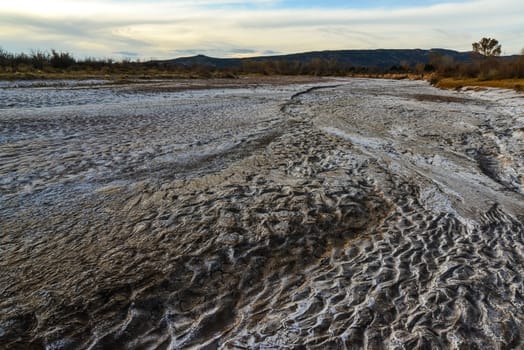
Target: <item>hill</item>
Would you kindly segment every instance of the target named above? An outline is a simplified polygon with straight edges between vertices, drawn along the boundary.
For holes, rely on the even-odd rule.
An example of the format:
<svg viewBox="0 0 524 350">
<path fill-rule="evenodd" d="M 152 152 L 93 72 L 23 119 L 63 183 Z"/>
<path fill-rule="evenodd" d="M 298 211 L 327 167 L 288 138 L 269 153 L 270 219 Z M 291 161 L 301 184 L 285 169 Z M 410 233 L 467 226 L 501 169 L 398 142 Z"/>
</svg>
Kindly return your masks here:
<svg viewBox="0 0 524 350">
<path fill-rule="evenodd" d="M 471 61 L 472 52 L 461 52 L 444 49 L 433 49 L 429 50 L 415 49 L 378 49 L 376 50 L 349 50 L 327 51 L 320 51 L 271 56 L 261 56 L 246 58 L 216 58 L 203 55 L 192 56 L 153 62 L 171 66 L 181 66 L 185 67 L 202 66 L 218 69 L 232 69 L 239 68 L 244 64 L 248 62 L 286 61 L 290 62 L 309 63 L 314 60 L 331 61 L 346 67 L 388 69 L 393 66 L 397 66 L 401 64 L 408 64 L 412 66 L 420 63 L 424 64 L 428 63 L 432 54 L 450 57 L 454 62 L 466 63 Z"/>
</svg>

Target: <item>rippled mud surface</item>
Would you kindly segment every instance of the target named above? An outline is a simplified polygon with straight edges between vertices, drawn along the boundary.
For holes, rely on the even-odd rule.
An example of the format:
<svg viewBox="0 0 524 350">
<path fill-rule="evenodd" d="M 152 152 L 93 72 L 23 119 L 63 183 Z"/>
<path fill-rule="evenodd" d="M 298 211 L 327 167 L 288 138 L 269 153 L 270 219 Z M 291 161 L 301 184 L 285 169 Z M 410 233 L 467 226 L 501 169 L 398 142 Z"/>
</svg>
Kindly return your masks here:
<svg viewBox="0 0 524 350">
<path fill-rule="evenodd" d="M 354 79 L 287 85 L 247 85 L 241 88 L 185 89 L 167 83 L 112 87 L 94 82 L 88 86 L 0 86 L 0 348 L 11 349 L 345 349 L 516 349 L 524 347 L 524 95 L 498 90 L 452 92 L 437 90 L 422 82 Z"/>
</svg>

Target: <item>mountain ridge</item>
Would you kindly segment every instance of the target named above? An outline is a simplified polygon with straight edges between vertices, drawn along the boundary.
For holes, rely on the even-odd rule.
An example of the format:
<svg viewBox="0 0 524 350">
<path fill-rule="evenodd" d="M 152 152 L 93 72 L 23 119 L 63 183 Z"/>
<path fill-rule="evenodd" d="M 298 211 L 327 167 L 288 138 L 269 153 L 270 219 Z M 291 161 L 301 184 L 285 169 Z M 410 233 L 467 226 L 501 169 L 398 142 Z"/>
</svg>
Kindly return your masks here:
<svg viewBox="0 0 524 350">
<path fill-rule="evenodd" d="M 151 62 L 169 65 L 189 67 L 199 65 L 219 69 L 229 69 L 238 68 L 248 62 L 284 61 L 293 62 L 308 63 L 314 60 L 332 61 L 347 67 L 364 68 L 378 68 L 382 69 L 403 64 L 407 64 L 411 66 L 418 64 L 428 64 L 432 55 L 439 55 L 460 63 L 470 62 L 476 53 L 470 52 L 461 52 L 447 49 L 435 48 L 433 49 L 383 49 L 361 50 L 336 50 L 314 51 L 281 55 L 262 56 L 258 56 L 243 58 L 219 58 L 203 55 L 199 55 L 163 60 L 157 60 Z"/>
</svg>

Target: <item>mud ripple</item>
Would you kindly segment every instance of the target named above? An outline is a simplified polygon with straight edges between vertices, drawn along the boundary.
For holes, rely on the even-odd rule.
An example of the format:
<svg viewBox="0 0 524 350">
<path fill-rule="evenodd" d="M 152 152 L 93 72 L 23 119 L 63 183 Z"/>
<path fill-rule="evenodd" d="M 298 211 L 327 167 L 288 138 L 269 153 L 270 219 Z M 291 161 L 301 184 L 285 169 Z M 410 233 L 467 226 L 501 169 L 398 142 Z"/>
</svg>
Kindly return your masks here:
<svg viewBox="0 0 524 350">
<path fill-rule="evenodd" d="M 37 112 L 42 123 L 16 112 L 0 119 L 4 130 L 10 130 L 0 147 L 2 164 L 0 242 L 0 348 L 13 349 L 301 349 L 395 349 L 418 348 L 451 349 L 507 349 L 523 347 L 524 317 L 524 248 L 523 199 L 517 179 L 507 175 L 520 170 L 522 146 L 511 131 L 519 122 L 521 107 L 482 95 L 441 92 L 420 82 L 351 80 L 335 85 L 282 87 L 260 91 L 191 92 L 190 98 L 174 93 L 163 99 L 148 97 L 163 103 L 150 113 L 139 107 L 127 116 L 102 118 L 98 110 L 61 111 L 60 120 L 52 119 L 57 107 Z M 69 159 L 103 165 L 87 177 L 83 168 L 69 167 Z M 435 99 L 442 103 L 442 110 L 434 110 Z M 415 94 L 432 98 L 404 99 Z M 73 113 L 81 114 L 78 129 Z M 29 141 L 42 130 L 41 140 Z M 123 105 L 104 105 L 111 111 Z"/>
</svg>

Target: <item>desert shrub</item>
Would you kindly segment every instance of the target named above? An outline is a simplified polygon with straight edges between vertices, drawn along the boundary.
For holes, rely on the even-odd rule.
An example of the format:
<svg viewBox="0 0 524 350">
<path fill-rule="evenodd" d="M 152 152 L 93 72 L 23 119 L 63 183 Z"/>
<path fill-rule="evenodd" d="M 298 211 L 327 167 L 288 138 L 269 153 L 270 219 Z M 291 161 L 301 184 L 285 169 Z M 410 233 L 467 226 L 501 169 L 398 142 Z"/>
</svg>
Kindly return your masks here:
<svg viewBox="0 0 524 350">
<path fill-rule="evenodd" d="M 491 80 L 500 79 L 500 72 L 496 69 L 489 69 L 491 70 L 483 71 L 479 74 L 478 78 L 480 81 L 484 81 Z"/>
<path fill-rule="evenodd" d="M 465 78 L 474 78 L 478 76 L 480 72 L 480 64 L 477 62 L 472 62 L 470 63 L 463 63 L 458 65 L 456 74 L 458 77 Z"/>
<path fill-rule="evenodd" d="M 50 55 L 49 61 L 50 65 L 54 68 L 58 68 L 63 69 L 68 68 L 72 66 L 76 63 L 76 61 L 70 53 L 64 52 L 58 52 L 53 49 L 51 52 L 51 57 Z"/>
<path fill-rule="evenodd" d="M 439 83 L 441 81 L 442 77 L 437 74 L 433 74 L 430 79 L 430 81 L 429 79 L 430 84 L 435 85 Z"/>
<path fill-rule="evenodd" d="M 9 61 L 11 60 L 11 54 L 1 48 L 0 49 L 0 66 L 4 67 L 9 65 Z"/>
<path fill-rule="evenodd" d="M 448 55 L 444 55 L 437 53 L 430 53 L 428 60 L 429 60 L 428 64 L 434 67 L 434 71 L 438 74 L 444 77 L 450 77 L 455 76 L 458 69 L 460 65 L 456 63 L 452 57 Z"/>
<path fill-rule="evenodd" d="M 512 74 L 512 78 L 524 78 L 524 55 L 522 55 L 513 60 L 510 66 L 510 73 Z"/>
<path fill-rule="evenodd" d="M 214 70 L 213 67 L 207 65 L 201 64 L 196 64 L 191 67 L 190 71 L 192 72 L 194 77 L 199 78 L 211 78 L 213 74 L 212 74 Z"/>
<path fill-rule="evenodd" d="M 31 52 L 31 63 L 34 69 L 42 69 L 46 66 L 45 65 L 49 63 L 49 58 L 50 60 L 49 54 L 43 51 L 36 50 Z"/>
</svg>

